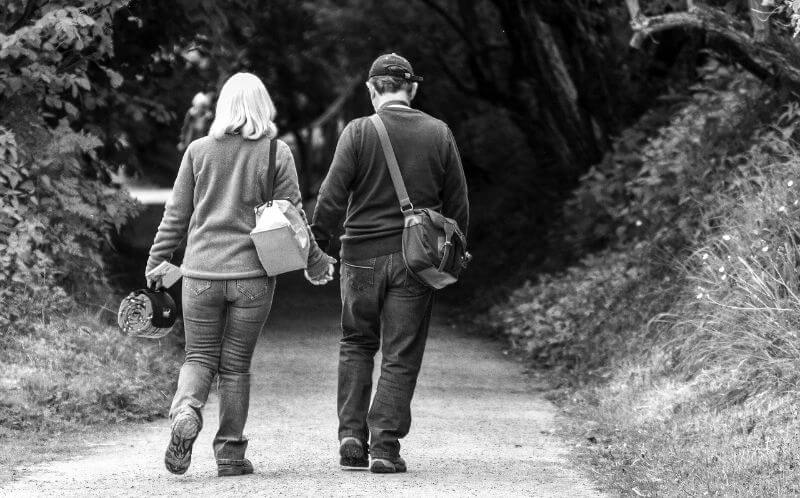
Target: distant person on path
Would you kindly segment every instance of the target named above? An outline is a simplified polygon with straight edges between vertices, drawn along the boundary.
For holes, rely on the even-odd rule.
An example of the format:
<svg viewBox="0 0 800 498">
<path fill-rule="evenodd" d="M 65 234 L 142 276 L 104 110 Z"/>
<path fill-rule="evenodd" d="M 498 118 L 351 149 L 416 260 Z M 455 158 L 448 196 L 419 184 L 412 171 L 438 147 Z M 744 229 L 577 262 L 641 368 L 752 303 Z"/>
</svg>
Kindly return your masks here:
<svg viewBox="0 0 800 498">
<path fill-rule="evenodd" d="M 269 314 L 276 282 L 274 277 L 267 277 L 248 232 L 256 225 L 254 209 L 268 197 L 266 172 L 271 146 L 277 147 L 273 198 L 288 200 L 302 210 L 302 203 L 293 156 L 286 143 L 276 140 L 275 107 L 262 81 L 252 74 L 240 73 L 231 77 L 222 88 L 209 135 L 192 142 L 185 152 L 147 263 L 147 272 L 170 257 L 186 235 L 187 243 L 182 266 L 183 282 L 182 292 L 186 345 L 186 354 L 170 411 L 171 435 L 165 458 L 166 467 L 171 473 L 184 474 L 190 465 L 192 446 L 202 426 L 201 410 L 206 402 L 213 378 L 218 374 L 219 410 L 219 427 L 212 444 L 220 477 L 253 473 L 253 465 L 244 457 L 248 442 L 243 433 L 249 406 L 251 360 L 257 340 Z M 333 261 L 312 242 L 307 273 L 314 283 L 324 283 L 332 277 Z"/>
<path fill-rule="evenodd" d="M 192 141 L 207 134 L 213 118 L 213 114 L 211 110 L 213 93 L 198 92 L 193 98 L 191 108 L 186 112 L 179 139 L 178 150 L 183 152 Z"/>
<path fill-rule="evenodd" d="M 346 468 L 368 467 L 375 473 L 406 472 L 406 463 L 400 456 L 400 439 L 407 435 L 411 421 L 410 405 L 420 369 L 434 300 L 433 291 L 406 270 L 401 251 L 401 237 L 404 221 L 376 129 L 367 117 L 351 121 L 342 132 L 328 174 L 321 187 L 311 228 L 321 245 L 336 236 L 341 218 L 345 218 L 341 254 L 342 330 L 338 376 L 338 410 L 341 465 Z M 467 186 L 454 137 L 446 124 L 410 106 L 422 78 L 415 75 L 410 62 L 395 54 L 379 56 L 372 64 L 366 84 L 375 110 L 385 124 L 412 202 L 416 208 L 433 208 L 454 219 L 466 233 L 468 222 Z M 382 342 L 383 359 L 374 399 L 370 407 L 374 356 Z"/>
</svg>

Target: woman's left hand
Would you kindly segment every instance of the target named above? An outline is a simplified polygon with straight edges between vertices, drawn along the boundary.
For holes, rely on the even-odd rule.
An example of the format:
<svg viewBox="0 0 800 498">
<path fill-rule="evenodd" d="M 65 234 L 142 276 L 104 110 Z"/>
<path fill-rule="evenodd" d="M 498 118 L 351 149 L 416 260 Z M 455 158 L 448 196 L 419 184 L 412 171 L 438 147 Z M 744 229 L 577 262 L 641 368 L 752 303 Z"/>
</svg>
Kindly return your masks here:
<svg viewBox="0 0 800 498">
<path fill-rule="evenodd" d="M 306 270 L 304 273 L 305 277 L 312 285 L 319 286 L 324 285 L 328 283 L 332 280 L 334 276 L 335 268 L 334 264 L 329 262 L 328 267 L 324 275 L 317 279 L 312 278 Z"/>
<path fill-rule="evenodd" d="M 146 281 L 148 289 L 158 289 L 163 287 L 162 280 L 162 276 L 161 275 L 157 276 L 153 276 L 149 277 L 145 276 Z"/>
</svg>

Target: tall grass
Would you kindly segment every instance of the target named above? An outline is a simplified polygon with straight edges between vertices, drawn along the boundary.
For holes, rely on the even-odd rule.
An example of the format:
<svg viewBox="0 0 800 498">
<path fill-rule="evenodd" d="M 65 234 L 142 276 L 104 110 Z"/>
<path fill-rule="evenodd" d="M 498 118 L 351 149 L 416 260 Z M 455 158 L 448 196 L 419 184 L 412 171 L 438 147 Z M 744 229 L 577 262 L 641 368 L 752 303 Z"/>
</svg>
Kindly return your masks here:
<svg viewBox="0 0 800 498">
<path fill-rule="evenodd" d="M 713 227 L 681 268 L 689 285 L 671 315 L 675 321 L 666 328 L 664 349 L 672 356 L 674 366 L 691 375 L 710 369 L 729 380 L 730 390 L 738 392 L 737 398 L 766 396 L 796 392 L 800 384 L 800 289 L 798 283 L 800 228 L 800 149 L 771 130 L 762 135 L 743 159 L 741 168 L 733 174 L 726 191 L 716 196 L 714 212 L 721 213 L 707 220 L 707 225 Z"/>
</svg>

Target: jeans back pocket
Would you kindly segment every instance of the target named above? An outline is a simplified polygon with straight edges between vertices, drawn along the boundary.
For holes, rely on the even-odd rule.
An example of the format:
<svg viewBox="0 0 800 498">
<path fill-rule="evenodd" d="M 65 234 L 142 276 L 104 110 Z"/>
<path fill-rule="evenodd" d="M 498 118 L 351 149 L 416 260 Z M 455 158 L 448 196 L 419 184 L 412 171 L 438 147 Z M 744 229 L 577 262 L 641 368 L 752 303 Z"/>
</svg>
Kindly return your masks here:
<svg viewBox="0 0 800 498">
<path fill-rule="evenodd" d="M 343 283 L 349 288 L 355 291 L 361 291 L 372 288 L 374 284 L 375 262 L 377 258 L 372 258 L 368 260 L 350 262 L 342 260 L 341 270 Z"/>
<path fill-rule="evenodd" d="M 206 291 L 212 286 L 212 282 L 209 280 L 192 278 L 188 277 L 184 277 L 184 285 L 196 296 L 200 295 Z"/>
<path fill-rule="evenodd" d="M 255 300 L 265 296 L 269 291 L 270 280 L 269 277 L 258 277 L 254 278 L 236 280 L 236 287 L 239 293 L 251 300 Z"/>
</svg>

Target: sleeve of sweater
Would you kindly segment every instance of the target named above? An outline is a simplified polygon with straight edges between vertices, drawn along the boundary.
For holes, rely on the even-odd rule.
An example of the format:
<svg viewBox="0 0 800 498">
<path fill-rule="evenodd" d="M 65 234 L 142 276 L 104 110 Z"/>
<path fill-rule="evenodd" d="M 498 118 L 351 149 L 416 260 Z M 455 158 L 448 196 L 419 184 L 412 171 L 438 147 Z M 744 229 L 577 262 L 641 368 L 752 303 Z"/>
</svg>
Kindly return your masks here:
<svg viewBox="0 0 800 498">
<path fill-rule="evenodd" d="M 170 196 L 166 203 L 164 213 L 149 253 L 149 257 L 146 266 L 147 273 L 163 261 L 171 259 L 174 252 L 179 246 L 187 232 L 191 216 L 194 209 L 194 195 L 195 181 L 192 160 L 192 150 L 190 146 L 185 152 Z"/>
<path fill-rule="evenodd" d="M 467 186 L 460 155 L 454 138 L 450 129 L 446 127 L 446 143 L 444 167 L 445 171 L 444 185 L 442 194 L 444 215 L 453 219 L 457 222 L 464 234 L 468 233 L 469 217 L 469 206 Z"/>
<path fill-rule="evenodd" d="M 352 183 L 355 177 L 357 161 L 355 150 L 355 125 L 351 122 L 343 131 L 338 141 L 329 171 L 320 188 L 313 217 L 312 229 L 315 236 L 321 241 L 328 241 L 338 236 L 340 222 L 346 211 Z"/>
<path fill-rule="evenodd" d="M 293 204 L 308 223 L 303 206 L 295 163 L 291 150 L 287 144 L 282 141 L 277 141 L 276 164 L 273 198 L 287 200 Z M 328 257 L 318 246 L 309 228 L 310 247 L 307 265 L 309 275 L 315 275 L 323 274 L 327 269 Z"/>
</svg>

